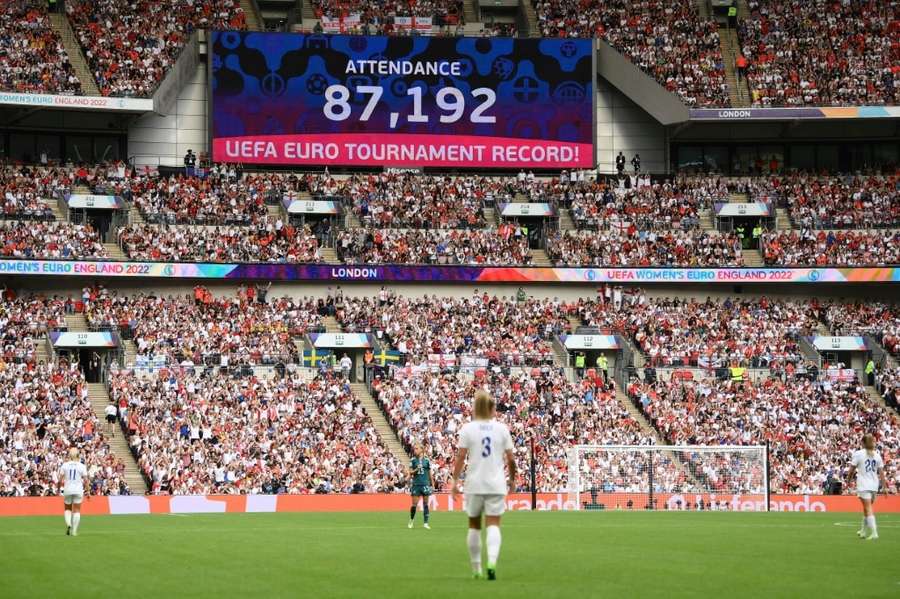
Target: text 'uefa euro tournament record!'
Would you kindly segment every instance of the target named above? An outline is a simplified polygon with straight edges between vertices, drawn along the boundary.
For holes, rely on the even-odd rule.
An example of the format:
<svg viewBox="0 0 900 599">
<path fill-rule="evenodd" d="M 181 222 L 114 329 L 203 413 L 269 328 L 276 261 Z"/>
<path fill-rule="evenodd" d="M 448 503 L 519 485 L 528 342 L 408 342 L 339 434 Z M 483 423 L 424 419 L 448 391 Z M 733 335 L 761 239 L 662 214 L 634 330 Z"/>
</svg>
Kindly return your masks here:
<svg viewBox="0 0 900 599">
<path fill-rule="evenodd" d="M 594 54 L 591 39 L 441 38 L 212 32 L 211 100 L 213 159 L 218 162 L 302 165 L 327 163 L 352 166 L 377 166 L 530 168 L 562 168 L 594 166 Z"/>
</svg>

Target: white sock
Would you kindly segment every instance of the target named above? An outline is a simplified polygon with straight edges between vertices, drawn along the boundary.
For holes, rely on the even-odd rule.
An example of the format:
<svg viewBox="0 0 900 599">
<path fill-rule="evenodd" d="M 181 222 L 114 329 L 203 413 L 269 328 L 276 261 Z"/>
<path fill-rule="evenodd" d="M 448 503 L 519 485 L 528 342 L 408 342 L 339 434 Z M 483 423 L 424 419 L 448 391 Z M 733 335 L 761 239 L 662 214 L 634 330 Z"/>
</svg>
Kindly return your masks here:
<svg viewBox="0 0 900 599">
<path fill-rule="evenodd" d="M 72 511 L 68 509 L 64 511 L 64 516 L 65 522 L 67 526 L 71 526 L 72 522 Z"/>
<path fill-rule="evenodd" d="M 877 528 L 874 514 L 870 516 L 866 517 L 869 534 L 877 535 Z"/>
<path fill-rule="evenodd" d="M 473 572 L 480 573 L 481 571 L 481 537 L 480 530 L 470 528 L 468 531 L 467 542 Z"/>
<path fill-rule="evenodd" d="M 77 533 L 80 521 L 80 513 L 81 512 L 72 514 L 72 531 L 73 533 Z"/>
<path fill-rule="evenodd" d="M 486 538 L 488 561 L 488 568 L 495 568 L 498 559 L 501 546 L 501 534 L 499 526 L 487 526 Z"/>
<path fill-rule="evenodd" d="M 864 534 L 867 532 L 867 523 L 868 517 L 864 516 L 862 520 L 862 524 L 861 529 Z"/>
</svg>

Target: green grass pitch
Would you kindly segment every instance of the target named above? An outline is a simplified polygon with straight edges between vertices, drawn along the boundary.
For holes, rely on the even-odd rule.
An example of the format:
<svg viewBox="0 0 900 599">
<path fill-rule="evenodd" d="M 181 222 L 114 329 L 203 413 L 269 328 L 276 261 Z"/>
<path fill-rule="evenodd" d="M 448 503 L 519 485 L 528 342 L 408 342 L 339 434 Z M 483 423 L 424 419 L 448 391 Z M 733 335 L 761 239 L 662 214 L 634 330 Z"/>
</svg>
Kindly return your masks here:
<svg viewBox="0 0 900 599">
<path fill-rule="evenodd" d="M 505 515 L 498 581 L 470 580 L 465 537 L 466 518 L 460 513 L 433 513 L 431 530 L 423 530 L 419 513 L 414 530 L 406 529 L 407 513 L 84 516 L 78 538 L 65 537 L 63 517 L 0 518 L 0 597 L 316 597 L 514 597 L 518 599 L 556 597 L 900 597 L 900 515 L 880 516 L 880 540 L 865 543 L 855 536 L 860 519 L 857 514 L 742 513 L 518 512 Z"/>
</svg>

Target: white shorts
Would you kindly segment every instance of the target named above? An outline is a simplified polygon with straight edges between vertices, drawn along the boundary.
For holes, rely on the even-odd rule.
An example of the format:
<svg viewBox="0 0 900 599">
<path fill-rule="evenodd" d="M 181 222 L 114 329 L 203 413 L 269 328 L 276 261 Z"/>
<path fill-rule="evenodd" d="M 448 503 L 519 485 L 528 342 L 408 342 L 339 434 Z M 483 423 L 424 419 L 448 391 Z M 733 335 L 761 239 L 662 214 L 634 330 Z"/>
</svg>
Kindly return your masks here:
<svg viewBox="0 0 900 599">
<path fill-rule="evenodd" d="M 63 497 L 65 505 L 77 504 L 81 504 L 83 500 L 83 492 L 78 494 L 64 494 Z"/>
<path fill-rule="evenodd" d="M 482 515 L 491 516 L 501 516 L 505 510 L 505 495 L 499 494 L 465 494 L 466 507 L 466 511 L 469 517 L 478 517 Z"/>
<path fill-rule="evenodd" d="M 857 492 L 858 497 L 862 499 L 868 499 L 874 501 L 877 495 L 877 491 L 867 491 L 861 490 Z"/>
</svg>

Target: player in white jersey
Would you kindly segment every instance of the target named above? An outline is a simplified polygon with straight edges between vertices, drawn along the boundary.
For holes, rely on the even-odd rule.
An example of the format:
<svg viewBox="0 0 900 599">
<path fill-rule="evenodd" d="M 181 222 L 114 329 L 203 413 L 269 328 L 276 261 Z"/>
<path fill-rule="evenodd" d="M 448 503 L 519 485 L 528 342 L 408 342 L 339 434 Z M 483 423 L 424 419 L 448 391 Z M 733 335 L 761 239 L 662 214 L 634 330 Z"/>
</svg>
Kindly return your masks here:
<svg viewBox="0 0 900 599">
<path fill-rule="evenodd" d="M 478 391 L 475 396 L 474 413 L 476 418 L 462 427 L 459 437 L 458 451 L 453 470 L 453 497 L 458 497 L 460 476 L 468 458 L 468 465 L 465 481 L 465 498 L 469 524 L 467 541 L 474 577 L 481 578 L 481 542 L 482 514 L 485 518 L 487 554 L 488 558 L 487 577 L 491 580 L 496 580 L 496 567 L 501 545 L 500 520 L 505 508 L 505 501 L 508 490 L 514 489 L 516 470 L 513 452 L 513 443 L 508 427 L 494 419 L 495 403 L 486 391 Z M 504 461 L 508 471 L 508 480 L 504 473 Z"/>
<path fill-rule="evenodd" d="M 71 448 L 68 453 L 68 460 L 62 464 L 59 470 L 61 477 L 60 481 L 63 488 L 63 496 L 65 507 L 64 515 L 67 535 L 77 536 L 80 519 L 81 504 L 83 500 L 85 484 L 90 484 L 86 466 L 79 459 L 78 449 Z"/>
<path fill-rule="evenodd" d="M 880 486 L 887 487 L 884 475 L 884 465 L 881 455 L 876 451 L 874 437 L 870 434 L 866 434 L 863 438 L 864 449 L 857 450 L 852 455 L 850 468 L 848 474 L 848 479 L 856 478 L 857 494 L 862 504 L 864 516 L 862 527 L 857 533 L 858 536 L 867 540 L 873 540 L 878 538 L 877 529 L 873 508 L 875 499 Z"/>
</svg>

